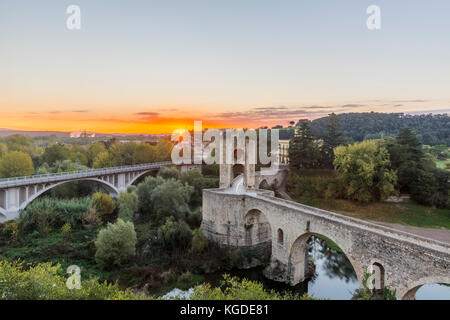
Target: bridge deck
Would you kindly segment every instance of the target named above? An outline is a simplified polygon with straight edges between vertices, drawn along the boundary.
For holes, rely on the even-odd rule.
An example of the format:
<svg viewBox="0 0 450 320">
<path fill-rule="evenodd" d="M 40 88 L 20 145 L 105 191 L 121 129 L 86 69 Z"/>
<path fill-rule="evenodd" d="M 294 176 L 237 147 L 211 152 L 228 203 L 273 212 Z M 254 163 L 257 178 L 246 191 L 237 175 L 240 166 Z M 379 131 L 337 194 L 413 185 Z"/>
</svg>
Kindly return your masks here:
<svg viewBox="0 0 450 320">
<path fill-rule="evenodd" d="M 173 162 L 168 161 L 164 162 L 150 163 L 145 164 L 126 166 L 114 167 L 99 169 L 92 169 L 72 172 L 68 172 L 49 174 L 28 176 L 8 178 L 0 179 L 0 189 L 4 188 L 8 188 L 42 183 L 63 181 L 68 180 L 74 180 L 105 175 L 117 173 L 122 173 L 136 171 L 142 171 L 146 170 L 157 169 L 163 166 L 171 164 Z"/>
</svg>

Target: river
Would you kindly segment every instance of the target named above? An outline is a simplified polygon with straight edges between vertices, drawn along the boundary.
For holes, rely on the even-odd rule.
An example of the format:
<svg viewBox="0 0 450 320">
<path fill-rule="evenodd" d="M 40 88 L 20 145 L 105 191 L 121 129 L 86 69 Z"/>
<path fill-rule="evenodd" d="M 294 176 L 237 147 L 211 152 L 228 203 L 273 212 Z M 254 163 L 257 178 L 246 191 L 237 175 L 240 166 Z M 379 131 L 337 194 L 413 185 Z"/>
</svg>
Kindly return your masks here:
<svg viewBox="0 0 450 320">
<path fill-rule="evenodd" d="M 316 268 L 314 277 L 299 284 L 293 287 L 283 283 L 273 281 L 264 277 L 262 273 L 263 267 L 259 267 L 245 270 L 237 269 L 226 272 L 231 275 L 256 281 L 263 283 L 265 289 L 272 289 L 278 292 L 289 291 L 300 294 L 307 293 L 316 298 L 338 300 L 347 300 L 352 298 L 353 294 L 359 287 L 356 275 L 351 264 L 345 255 L 341 252 L 334 250 L 327 246 L 327 242 L 317 237 L 312 237 L 309 242 L 309 257 L 314 261 Z M 450 287 L 437 284 L 422 286 L 415 295 L 417 300 L 436 299 L 450 299 Z M 219 286 L 223 273 L 215 273 L 205 275 L 205 282 L 209 283 L 213 286 Z M 189 294 L 178 289 L 174 289 L 165 296 L 166 299 L 181 293 L 187 298 Z"/>
</svg>

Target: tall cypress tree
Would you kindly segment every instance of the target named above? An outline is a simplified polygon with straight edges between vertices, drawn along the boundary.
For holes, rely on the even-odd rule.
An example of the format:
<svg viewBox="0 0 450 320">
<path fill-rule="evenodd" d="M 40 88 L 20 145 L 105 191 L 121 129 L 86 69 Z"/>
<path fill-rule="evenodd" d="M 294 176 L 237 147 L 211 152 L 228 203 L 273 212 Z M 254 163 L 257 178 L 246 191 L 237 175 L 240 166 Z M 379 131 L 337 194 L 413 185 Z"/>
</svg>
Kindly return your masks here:
<svg viewBox="0 0 450 320">
<path fill-rule="evenodd" d="M 328 118 L 328 122 L 326 127 L 327 131 L 323 139 L 324 140 L 322 149 L 323 157 L 323 165 L 329 167 L 333 166 L 334 155 L 333 151 L 335 147 L 339 146 L 344 144 L 344 135 L 341 129 L 340 123 L 335 113 L 331 113 Z"/>
<path fill-rule="evenodd" d="M 310 129 L 308 119 L 300 121 L 300 127 L 296 128 L 294 136 L 290 143 L 289 150 L 290 165 L 294 168 L 310 168 L 317 167 L 320 162 L 320 151 L 316 142 L 315 141 Z"/>
</svg>

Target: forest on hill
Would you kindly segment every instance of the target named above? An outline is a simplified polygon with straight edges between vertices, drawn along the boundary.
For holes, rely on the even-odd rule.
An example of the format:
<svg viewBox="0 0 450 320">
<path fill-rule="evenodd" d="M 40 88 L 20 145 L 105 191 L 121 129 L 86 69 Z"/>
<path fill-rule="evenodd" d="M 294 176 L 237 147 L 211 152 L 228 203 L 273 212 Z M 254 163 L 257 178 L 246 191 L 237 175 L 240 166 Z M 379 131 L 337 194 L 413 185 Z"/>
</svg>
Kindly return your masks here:
<svg viewBox="0 0 450 320">
<path fill-rule="evenodd" d="M 416 133 L 418 139 L 425 145 L 443 145 L 450 146 L 450 117 L 446 114 L 440 114 L 434 115 L 430 114 L 414 115 L 410 115 L 402 113 L 384 113 L 369 112 L 365 113 L 345 113 L 336 115 L 341 128 L 344 132 L 346 141 L 359 141 L 382 138 L 386 136 L 396 136 L 403 128 L 407 127 Z M 312 133 L 318 138 L 322 138 L 325 134 L 329 116 L 311 121 L 310 126 Z M 280 129 L 280 139 L 289 139 L 293 137 L 294 132 L 293 128 Z M 297 127 L 301 122 L 306 120 L 299 120 Z"/>
</svg>

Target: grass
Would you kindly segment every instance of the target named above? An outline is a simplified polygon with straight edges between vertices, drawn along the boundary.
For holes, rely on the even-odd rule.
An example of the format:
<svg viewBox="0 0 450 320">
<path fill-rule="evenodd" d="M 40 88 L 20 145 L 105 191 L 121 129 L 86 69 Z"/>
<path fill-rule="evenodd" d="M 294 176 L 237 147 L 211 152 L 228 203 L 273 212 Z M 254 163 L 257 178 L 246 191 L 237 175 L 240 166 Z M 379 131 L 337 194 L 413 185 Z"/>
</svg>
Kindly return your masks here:
<svg viewBox="0 0 450 320">
<path fill-rule="evenodd" d="M 438 228 L 443 227 L 450 230 L 450 210 L 446 209 L 433 208 L 411 203 L 401 203 L 379 202 L 363 205 L 352 201 L 340 199 L 326 199 L 301 197 L 295 200 L 301 203 L 322 209 L 336 212 L 353 217 L 362 219 L 382 222 L 395 223 L 419 227 L 432 228 Z"/>
<path fill-rule="evenodd" d="M 449 170 L 447 166 L 449 163 L 450 165 L 450 159 L 445 159 L 447 160 L 436 160 L 435 162 L 437 167 L 441 169 L 445 169 Z"/>
</svg>

